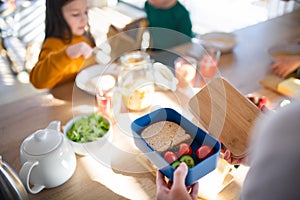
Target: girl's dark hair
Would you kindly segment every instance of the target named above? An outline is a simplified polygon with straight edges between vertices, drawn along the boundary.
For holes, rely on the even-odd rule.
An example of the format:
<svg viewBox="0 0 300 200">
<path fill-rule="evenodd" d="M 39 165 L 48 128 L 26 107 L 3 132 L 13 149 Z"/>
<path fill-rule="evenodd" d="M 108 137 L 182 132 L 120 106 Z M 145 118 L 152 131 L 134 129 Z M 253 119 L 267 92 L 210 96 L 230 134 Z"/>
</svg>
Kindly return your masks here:
<svg viewBox="0 0 300 200">
<path fill-rule="evenodd" d="M 73 1 L 74 0 L 46 0 L 46 6 L 45 35 L 45 39 L 49 38 L 50 37 L 55 37 L 60 38 L 65 41 L 67 42 L 71 42 L 72 38 L 72 33 L 71 29 L 65 20 L 63 16 L 62 9 L 63 6 Z M 85 35 L 90 39 L 93 44 L 95 44 L 95 42 L 90 32 L 86 32 Z"/>
</svg>

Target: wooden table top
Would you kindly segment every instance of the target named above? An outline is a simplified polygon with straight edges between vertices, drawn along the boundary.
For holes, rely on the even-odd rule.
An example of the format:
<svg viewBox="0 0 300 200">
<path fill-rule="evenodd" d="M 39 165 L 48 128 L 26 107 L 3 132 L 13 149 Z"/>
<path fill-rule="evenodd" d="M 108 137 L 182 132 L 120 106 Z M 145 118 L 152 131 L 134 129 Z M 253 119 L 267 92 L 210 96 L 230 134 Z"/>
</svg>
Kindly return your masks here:
<svg viewBox="0 0 300 200">
<path fill-rule="evenodd" d="M 46 189 L 36 195 L 30 195 L 30 199 L 83 199 L 121 199 L 153 199 L 155 195 L 155 180 L 152 174 L 137 162 L 135 158 L 140 152 L 132 142 L 132 138 L 125 136 L 116 126 L 114 129 L 113 142 L 105 154 L 104 162 L 98 162 L 90 156 L 77 156 L 77 167 L 75 172 L 71 179 L 61 186 L 54 189 Z M 37 130 L 45 128 L 52 120 L 59 120 L 63 126 L 75 115 L 78 114 L 88 112 L 95 102 L 94 97 L 79 90 L 73 89 L 73 83 L 70 83 L 54 90 L 49 93 L 41 93 L 35 96 L 25 98 L 25 99 L 8 104 L 1 107 L 0 127 L 0 151 L 3 158 L 8 163 L 18 172 L 21 166 L 19 151 L 22 141 L 28 136 Z M 76 100 L 68 98 L 71 97 L 73 92 L 73 98 L 78 98 L 81 103 Z M 106 159 L 110 159 L 109 163 L 105 163 Z M 85 105 L 81 108 L 76 104 Z M 76 107 L 80 110 L 76 113 Z M 108 158 L 112 155 L 115 158 Z M 63 96 L 69 96 L 64 99 Z"/>
<path fill-rule="evenodd" d="M 272 62 L 271 57 L 268 52 L 268 49 L 276 45 L 290 43 L 300 40 L 300 8 L 294 12 L 253 25 L 233 32 L 235 35 L 237 44 L 231 53 L 222 54 L 220 60 L 218 69 L 222 76 L 231 82 L 241 93 L 245 94 L 253 92 L 262 88 L 259 82 L 261 80 L 266 76 L 272 73 L 269 68 Z M 174 48 L 178 53 L 190 55 L 191 54 L 190 49 L 197 49 L 196 44 L 187 44 Z"/>
<path fill-rule="evenodd" d="M 220 70 L 224 76 L 230 80 L 232 84 L 239 88 L 242 93 L 246 94 L 260 89 L 261 87 L 258 81 L 262 79 L 268 74 L 272 73 L 269 68 L 272 60 L 267 50 L 275 45 L 290 43 L 300 39 L 300 8 L 298 10 L 280 17 L 275 18 L 255 25 L 235 31 L 237 41 L 237 45 L 234 49 L 233 54 L 223 55 L 220 61 Z"/>
<path fill-rule="evenodd" d="M 30 199 L 143 199 L 154 199 L 156 191 L 155 179 L 153 175 L 142 166 L 136 159 L 140 152 L 135 146 L 130 135 L 122 134 L 125 131 L 116 126 L 114 128 L 114 137 L 112 145 L 115 151 L 111 152 L 112 158 L 109 158 L 109 162 L 98 162 L 90 156 L 83 157 L 77 155 L 77 167 L 75 173 L 71 179 L 61 186 L 51 189 L 45 189 L 41 193 L 34 195 L 30 195 Z M 3 159 L 13 167 L 18 172 L 21 166 L 19 150 L 21 143 L 25 138 L 39 129 L 44 129 L 52 120 L 60 120 L 63 125 L 75 115 L 92 108 L 96 104 L 93 96 L 89 95 L 75 87 L 73 83 L 70 83 L 50 91 L 44 91 L 34 95 L 0 106 L 0 153 Z M 265 91 L 259 84 L 259 80 L 268 72 L 268 67 L 271 61 L 267 51 L 268 48 L 283 41 L 290 41 L 295 39 L 300 36 L 300 9 L 292 13 L 255 25 L 236 31 L 238 44 L 232 53 L 222 55 L 220 63 L 220 69 L 224 77 L 228 79 L 232 84 L 244 94 L 257 91 L 259 95 L 269 94 L 269 91 Z M 183 99 L 176 97 L 176 93 L 169 93 L 166 95 L 160 97 L 171 101 L 175 96 L 180 106 L 187 102 L 189 97 Z M 132 120 L 138 116 L 134 114 L 130 115 L 125 113 L 117 120 Z M 272 93 L 272 102 L 276 102 L 284 96 Z M 241 186 L 231 189 L 237 194 Z M 162 106 L 169 105 L 167 101 L 163 101 Z M 188 115 L 188 113 L 183 106 L 183 112 Z"/>
</svg>

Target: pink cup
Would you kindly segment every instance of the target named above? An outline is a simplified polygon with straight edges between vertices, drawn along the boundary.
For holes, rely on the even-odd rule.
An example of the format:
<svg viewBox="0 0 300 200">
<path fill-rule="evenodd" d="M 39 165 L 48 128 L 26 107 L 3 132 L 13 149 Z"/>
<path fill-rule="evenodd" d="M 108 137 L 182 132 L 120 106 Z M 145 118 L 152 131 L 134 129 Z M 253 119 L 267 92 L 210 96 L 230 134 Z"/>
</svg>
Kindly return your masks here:
<svg viewBox="0 0 300 200">
<path fill-rule="evenodd" d="M 204 55 L 200 61 L 200 73 L 202 77 L 207 78 L 213 78 L 215 75 L 217 71 L 219 58 L 220 58 L 220 53 L 222 53 L 218 50 L 211 49 L 207 49 L 207 54 Z"/>
</svg>

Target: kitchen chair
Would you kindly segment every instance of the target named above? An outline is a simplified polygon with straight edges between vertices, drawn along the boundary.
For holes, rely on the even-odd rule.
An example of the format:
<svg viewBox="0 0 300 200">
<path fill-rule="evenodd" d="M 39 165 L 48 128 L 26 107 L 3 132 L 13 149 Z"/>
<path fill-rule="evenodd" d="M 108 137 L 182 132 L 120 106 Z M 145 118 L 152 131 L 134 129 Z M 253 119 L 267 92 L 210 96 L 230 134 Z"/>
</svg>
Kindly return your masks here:
<svg viewBox="0 0 300 200">
<path fill-rule="evenodd" d="M 34 54 L 31 52 L 33 50 L 32 46 L 36 47 L 35 43 L 41 44 L 44 38 L 44 34 L 45 6 L 45 0 L 34 0 L 27 3 L 27 1 L 17 6 L 13 13 L 8 16 L 1 16 L 0 20 L 0 24 L 2 43 L 6 53 L 6 55 L 11 64 L 11 68 L 14 73 L 17 74 L 20 72 L 25 70 L 30 71 L 33 65 L 40 50 L 39 48 L 35 48 L 34 57 L 27 54 Z M 29 60 L 30 58 L 34 58 L 33 60 Z"/>
<path fill-rule="evenodd" d="M 140 50 L 141 48 L 142 41 L 143 35 L 145 31 L 148 26 L 148 22 L 146 18 L 140 18 L 128 24 L 123 28 L 118 28 L 115 26 L 111 24 L 108 31 L 107 36 L 109 43 L 111 47 L 111 59 L 114 60 L 121 56 L 123 54 L 130 51 L 136 50 Z"/>
</svg>

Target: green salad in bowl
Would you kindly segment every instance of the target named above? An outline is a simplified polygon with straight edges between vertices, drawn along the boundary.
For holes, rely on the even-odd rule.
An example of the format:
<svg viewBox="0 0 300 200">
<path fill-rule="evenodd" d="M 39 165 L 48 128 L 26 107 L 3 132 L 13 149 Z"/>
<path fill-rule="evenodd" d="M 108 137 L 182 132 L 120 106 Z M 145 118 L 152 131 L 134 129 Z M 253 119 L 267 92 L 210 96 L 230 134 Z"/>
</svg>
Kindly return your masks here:
<svg viewBox="0 0 300 200">
<path fill-rule="evenodd" d="M 93 144 L 93 148 L 98 145 L 102 145 L 104 141 L 110 138 L 111 133 L 111 123 L 108 119 L 97 113 L 86 115 L 81 115 L 74 118 L 67 123 L 64 130 L 64 133 L 66 137 L 71 143 L 75 152 L 76 153 L 82 155 L 87 155 L 90 148 Z"/>
<path fill-rule="evenodd" d="M 110 124 L 108 120 L 102 116 L 98 114 L 95 113 L 88 116 L 85 116 L 80 118 L 75 121 L 74 122 L 71 127 L 66 134 L 69 139 L 76 142 L 91 142 L 96 140 L 101 137 L 108 132 L 109 128 L 110 128 Z"/>
</svg>

